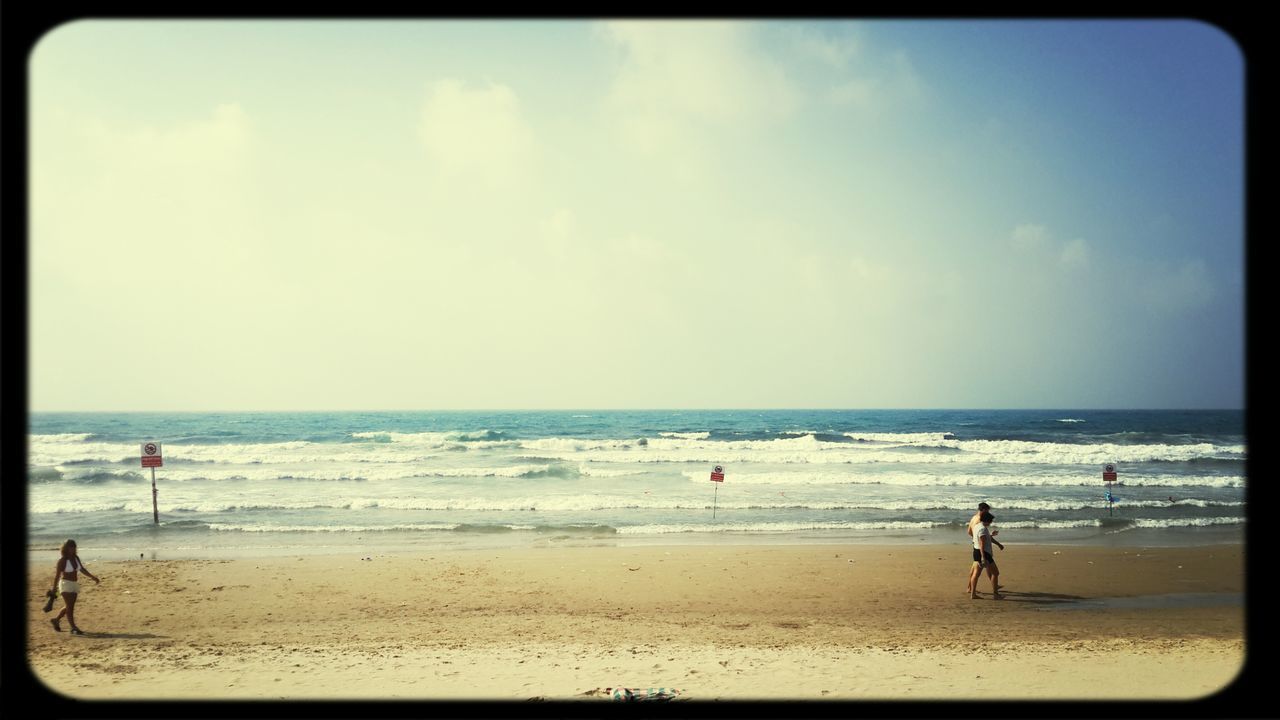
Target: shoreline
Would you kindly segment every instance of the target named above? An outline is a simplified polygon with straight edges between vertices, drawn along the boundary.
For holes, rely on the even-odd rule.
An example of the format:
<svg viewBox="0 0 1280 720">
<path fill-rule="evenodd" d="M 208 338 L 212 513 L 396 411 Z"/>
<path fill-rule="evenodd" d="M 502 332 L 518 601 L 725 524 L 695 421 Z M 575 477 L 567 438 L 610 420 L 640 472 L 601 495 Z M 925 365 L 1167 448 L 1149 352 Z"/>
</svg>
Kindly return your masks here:
<svg viewBox="0 0 1280 720">
<path fill-rule="evenodd" d="M 993 602 L 984 576 L 977 601 L 962 592 L 969 561 L 964 546 L 948 545 L 791 545 L 408 549 L 396 553 L 262 556 L 228 559 L 100 561 L 90 566 L 105 582 L 86 586 L 77 609 L 85 637 L 53 632 L 36 597 L 28 598 L 28 661 L 39 683 L 75 699 L 345 699 L 598 700 L 603 687 L 676 688 L 686 700 L 1036 699 L 1198 699 L 1229 685 L 1245 661 L 1243 545 L 1164 548 L 1010 545 L 998 555 L 1006 599 Z M 51 560 L 27 568 L 32 589 L 47 584 Z"/>
<path fill-rule="evenodd" d="M 587 547 L 714 547 L 911 546 L 968 546 L 962 529 L 947 528 L 926 531 L 856 532 L 825 531 L 772 533 L 743 532 L 638 534 L 614 533 L 545 533 L 533 531 L 486 532 L 436 532 L 390 531 L 363 533 L 349 537 L 343 532 L 271 532 L 230 534 L 214 532 L 137 532 L 128 536 L 76 537 L 85 551 L 85 561 L 129 561 L 141 555 L 150 560 L 255 558 L 288 555 L 341 555 L 395 552 L 429 552 L 455 550 L 518 550 Z M 1005 529 L 1005 539 L 1023 545 L 1073 547 L 1107 547 L 1125 549 L 1152 547 L 1190 547 L 1242 545 L 1248 528 L 1240 526 L 1169 528 L 1133 528 L 1118 532 L 1091 529 L 1047 530 Z M 28 563 L 39 563 L 56 551 L 62 539 L 41 541 L 27 540 Z"/>
</svg>

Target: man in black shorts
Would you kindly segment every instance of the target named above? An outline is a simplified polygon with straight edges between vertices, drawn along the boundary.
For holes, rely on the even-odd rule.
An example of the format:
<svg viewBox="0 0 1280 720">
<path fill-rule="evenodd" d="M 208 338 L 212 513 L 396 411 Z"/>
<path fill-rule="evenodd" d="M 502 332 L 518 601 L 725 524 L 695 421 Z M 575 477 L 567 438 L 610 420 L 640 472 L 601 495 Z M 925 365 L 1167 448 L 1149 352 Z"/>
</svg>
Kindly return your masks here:
<svg viewBox="0 0 1280 720">
<path fill-rule="evenodd" d="M 999 592 L 1000 587 L 998 583 L 999 571 L 994 559 L 991 548 L 993 544 L 1000 547 L 1003 551 L 1004 546 L 993 538 L 990 526 L 995 517 L 985 510 L 980 516 L 981 523 L 975 531 L 973 546 L 973 564 L 971 568 L 969 587 L 971 599 L 977 599 L 976 586 L 981 570 L 984 566 L 992 583 L 992 598 L 998 600 L 1004 598 Z"/>
<path fill-rule="evenodd" d="M 971 538 L 973 538 L 973 529 L 982 525 L 982 516 L 983 512 L 991 512 L 991 507 L 985 502 L 978 502 L 978 511 L 973 513 L 973 518 L 969 518 L 969 524 L 965 527 L 964 532 Z M 973 578 L 973 566 L 969 565 L 969 586 L 964 589 L 965 593 L 973 594 L 975 588 L 973 586 L 975 581 Z M 992 530 L 991 537 L 995 537 L 1000 534 L 1000 530 Z M 981 562 L 978 556 L 974 556 L 974 562 Z M 1001 585 L 996 591 L 1006 585 Z"/>
</svg>

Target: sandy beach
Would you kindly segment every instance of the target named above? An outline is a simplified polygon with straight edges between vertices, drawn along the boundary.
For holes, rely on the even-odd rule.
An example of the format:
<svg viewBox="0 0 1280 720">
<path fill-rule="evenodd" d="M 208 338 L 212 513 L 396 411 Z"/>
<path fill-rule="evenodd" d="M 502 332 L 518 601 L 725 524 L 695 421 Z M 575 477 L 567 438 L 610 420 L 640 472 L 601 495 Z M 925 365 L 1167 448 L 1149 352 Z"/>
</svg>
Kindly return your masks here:
<svg viewBox="0 0 1280 720">
<path fill-rule="evenodd" d="M 678 689 L 681 700 L 961 700 L 974 698 L 1036 700 L 1188 700 L 1206 697 L 1229 685 L 1245 662 L 1243 545 L 1182 548 L 1020 546 L 998 553 L 1007 598 L 994 601 L 984 576 L 977 601 L 964 592 L 968 560 L 965 546 L 866 545 L 573 547 L 360 553 L 218 560 L 147 560 L 89 563 L 103 584 L 84 582 L 77 614 L 84 637 L 54 631 L 40 605 L 56 559 L 29 568 L 28 660 L 35 677 L 56 692 L 78 700 L 343 699 L 608 700 L 607 687 Z"/>
</svg>

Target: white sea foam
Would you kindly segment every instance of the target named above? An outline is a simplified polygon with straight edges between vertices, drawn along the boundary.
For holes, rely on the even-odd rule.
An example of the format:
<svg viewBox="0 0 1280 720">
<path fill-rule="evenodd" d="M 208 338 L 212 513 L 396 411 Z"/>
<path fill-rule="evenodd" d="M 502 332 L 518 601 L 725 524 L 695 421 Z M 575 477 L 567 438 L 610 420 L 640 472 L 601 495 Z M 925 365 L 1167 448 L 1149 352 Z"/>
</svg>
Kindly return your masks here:
<svg viewBox="0 0 1280 720">
<path fill-rule="evenodd" d="M 603 477 L 603 478 L 627 476 L 644 474 L 647 471 L 640 469 L 608 469 L 586 463 L 580 463 L 578 467 L 579 474 L 585 477 Z"/>
<path fill-rule="evenodd" d="M 1185 461 L 1211 458 L 1244 459 L 1244 445 L 1216 445 L 1208 443 L 1189 445 L 1144 445 L 1043 443 L 1023 441 L 957 440 L 932 439 L 925 443 L 904 443 L 892 446 L 876 445 L 863 447 L 853 444 L 824 442 L 808 434 L 798 438 L 744 441 L 723 441 L 658 438 L 644 442 L 555 439 L 522 442 L 521 446 L 545 456 L 565 460 L 589 460 L 599 462 L 673 463 L 696 462 L 706 463 L 869 464 L 894 463 L 966 464 L 976 463 L 1084 465 L 1098 468 L 1107 463 L 1135 463 L 1155 461 Z"/>
<path fill-rule="evenodd" d="M 711 505 L 704 493 L 694 495 L 637 490 L 625 493 L 601 494 L 534 494 L 504 498 L 450 495 L 441 497 L 414 495 L 353 495 L 342 491 L 327 495 L 311 492 L 306 500 L 291 501 L 274 492 L 222 494 L 212 497 L 166 492 L 160 509 L 165 513 L 190 512 L 353 510 L 515 512 L 585 512 L 631 510 L 701 510 Z M 965 515 L 977 504 L 966 497 L 898 499 L 855 497 L 827 500 L 789 496 L 784 493 L 752 494 L 723 493 L 716 505 L 723 511 L 739 510 L 840 511 L 864 510 L 893 512 L 936 511 Z M 35 513 L 69 514 L 123 510 L 129 512 L 151 512 L 151 503 L 146 491 L 129 496 L 119 494 L 89 502 L 54 492 L 31 500 L 28 509 Z M 1009 511 L 1056 512 L 1108 508 L 1102 497 L 1087 499 L 1019 499 L 995 497 L 987 501 L 1002 514 Z M 1168 502 L 1158 500 L 1122 501 L 1113 507 L 1122 509 L 1168 507 Z M 1245 502 L 1195 500 L 1185 504 L 1205 508 L 1243 508 Z"/>
<path fill-rule="evenodd" d="M 745 485 L 838 485 L 845 484 L 919 486 L 963 486 L 986 487 L 1011 486 L 1097 486 L 1102 490 L 1102 484 L 1095 475 L 1070 472 L 1022 476 L 984 475 L 967 473 L 867 472 L 836 470 L 799 471 L 739 472 L 726 470 L 724 486 Z M 1120 494 L 1124 487 L 1145 486 L 1170 486 L 1245 487 L 1245 478 L 1240 476 L 1194 476 L 1163 474 L 1142 476 L 1134 475 L 1125 476 L 1124 484 L 1113 489 Z M 681 471 L 690 482 L 701 483 L 709 482 L 709 471 L 701 470 Z"/>
<path fill-rule="evenodd" d="M 883 433 L 861 432 L 847 432 L 842 434 L 854 440 L 901 444 L 905 445 L 938 443 L 953 438 L 952 433 L 948 432 L 938 433 Z"/>
<path fill-rule="evenodd" d="M 1088 527 L 1103 527 L 1115 524 L 1113 531 L 1121 531 L 1137 528 L 1157 528 L 1162 529 L 1182 527 L 1200 527 L 1245 524 L 1246 518 L 1239 516 L 1227 517 L 1151 519 L 1152 518 L 1138 518 L 1130 519 L 1113 517 L 1092 519 L 1046 521 L 1042 520 L 1015 521 L 998 523 L 999 529 L 1070 529 Z"/>
<path fill-rule="evenodd" d="M 227 532 L 266 533 L 366 533 L 386 531 L 430 531 L 453 530 L 458 527 L 459 523 L 422 523 L 381 526 L 346 525 L 342 526 L 320 525 L 255 524 L 223 523 L 211 523 L 207 526 L 212 530 Z"/>
<path fill-rule="evenodd" d="M 936 522 L 886 521 L 776 522 L 724 522 L 642 524 L 615 528 L 618 535 L 656 535 L 676 533 L 789 533 L 801 531 L 914 531 L 950 527 L 952 523 Z M 1116 525 L 1114 520 L 1100 518 L 1057 521 L 1023 521 L 1000 524 L 1002 530 L 1027 529 L 1047 529 L 1051 530 L 1114 526 L 1112 532 L 1138 528 L 1204 527 L 1245 524 L 1245 518 L 1186 518 L 1167 520 L 1140 519 L 1127 523 Z M 288 533 L 363 533 L 387 531 L 411 531 L 454 530 L 465 527 L 464 523 L 424 523 L 381 525 L 318 525 L 209 523 L 211 530 L 259 533 L 275 532 Z M 496 526 L 511 530 L 536 530 L 537 524 L 502 523 Z"/>
<path fill-rule="evenodd" d="M 1128 464 L 1156 461 L 1179 462 L 1211 458 L 1243 460 L 1247 449 L 1243 444 L 1081 444 L 999 440 L 956 440 L 946 433 L 845 433 L 849 438 L 873 441 L 867 445 L 821 441 L 811 434 L 771 440 L 710 440 L 705 433 L 664 433 L 657 438 L 615 439 L 545 438 L 533 440 L 463 440 L 489 436 L 488 430 L 469 433 L 354 433 L 360 439 L 389 438 L 388 442 L 316 443 L 304 441 L 239 444 L 171 444 L 164 446 L 166 465 L 188 463 L 271 464 L 341 462 L 356 463 L 424 463 L 445 455 L 531 451 L 538 456 L 575 462 L 612 463 L 709 463 L 872 464 L 899 463 L 962 464 L 980 463 L 1099 466 L 1109 463 Z M 27 464 L 38 468 L 73 463 L 140 464 L 140 450 L 136 444 L 87 441 L 85 435 L 32 435 Z"/>
<path fill-rule="evenodd" d="M 351 438 L 379 440 L 388 442 L 436 447 L 465 442 L 469 444 L 480 442 L 482 447 L 510 444 L 510 440 L 494 439 L 494 431 L 486 430 L 456 431 L 407 433 L 388 431 L 351 432 Z"/>
<path fill-rule="evenodd" d="M 86 441 L 93 434 L 89 433 L 61 433 L 57 434 L 29 434 L 29 441 L 31 445 L 41 445 L 71 443 Z"/>
<path fill-rule="evenodd" d="M 741 523 L 727 521 L 714 523 L 688 523 L 652 524 L 618 527 L 618 535 L 637 535 L 680 533 L 720 533 L 725 532 L 748 533 L 781 533 L 812 530 L 853 530 L 857 531 L 880 530 L 922 530 L 945 526 L 950 523 L 890 521 L 852 522 L 839 521 L 825 522 L 767 522 Z"/>
<path fill-rule="evenodd" d="M 1245 517 L 1204 517 L 1198 518 L 1153 519 L 1141 518 L 1133 520 L 1136 527 L 1148 528 L 1197 527 L 1224 525 L 1242 524 L 1246 522 Z"/>
</svg>

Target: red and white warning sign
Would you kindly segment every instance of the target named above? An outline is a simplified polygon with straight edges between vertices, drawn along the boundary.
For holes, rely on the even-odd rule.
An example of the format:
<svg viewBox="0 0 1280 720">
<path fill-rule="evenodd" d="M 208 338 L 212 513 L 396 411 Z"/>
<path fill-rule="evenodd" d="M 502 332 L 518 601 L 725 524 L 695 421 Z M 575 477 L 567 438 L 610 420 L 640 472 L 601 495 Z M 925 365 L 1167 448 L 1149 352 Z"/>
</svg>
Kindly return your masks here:
<svg viewBox="0 0 1280 720">
<path fill-rule="evenodd" d="M 141 445 L 142 456 L 141 457 L 141 466 L 145 468 L 150 467 L 163 467 L 161 448 L 161 444 L 154 442 L 146 442 Z"/>
<path fill-rule="evenodd" d="M 1117 480 L 1117 472 L 1114 464 L 1107 464 L 1104 467 L 1103 476 L 1104 482 L 1113 482 Z"/>
<path fill-rule="evenodd" d="M 718 465 L 713 468 L 710 479 L 715 482 L 724 482 L 724 475 L 722 466 Z"/>
</svg>

